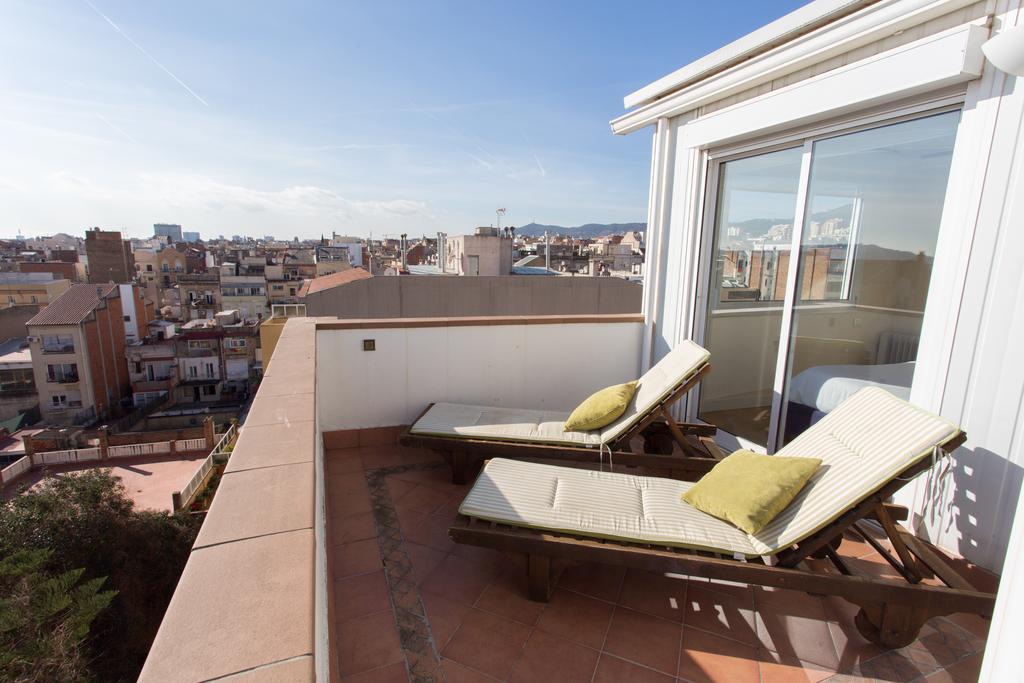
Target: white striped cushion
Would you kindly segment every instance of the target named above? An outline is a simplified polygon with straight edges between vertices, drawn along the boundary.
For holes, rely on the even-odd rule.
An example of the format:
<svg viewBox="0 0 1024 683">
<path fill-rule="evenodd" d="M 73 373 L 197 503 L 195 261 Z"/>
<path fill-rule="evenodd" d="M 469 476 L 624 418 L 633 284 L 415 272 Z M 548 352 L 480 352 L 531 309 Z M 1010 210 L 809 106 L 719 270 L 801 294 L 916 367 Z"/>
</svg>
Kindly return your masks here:
<svg viewBox="0 0 1024 683">
<path fill-rule="evenodd" d="M 410 433 L 427 435 L 593 446 L 614 441 L 682 383 L 689 380 L 709 359 L 710 353 L 693 342 L 685 341 L 675 348 L 638 380 L 637 391 L 622 417 L 601 431 L 579 432 L 565 432 L 563 428 L 569 413 L 565 412 L 493 407 L 447 403 L 435 403 L 410 429 Z"/>
<path fill-rule="evenodd" d="M 570 468 L 497 458 L 489 461 L 460 507 L 460 514 L 525 527 L 564 532 L 588 536 L 669 546 L 741 553 L 747 556 L 761 554 L 748 535 L 727 523 L 710 516 L 681 501 L 681 495 L 693 484 L 674 480 Z"/>
<path fill-rule="evenodd" d="M 958 428 L 946 420 L 915 407 L 876 387 L 864 388 L 779 452 L 779 455 L 821 458 L 823 465 L 793 502 L 774 520 L 756 535 L 749 535 L 682 502 L 681 495 L 693 484 L 667 479 L 583 470 L 502 459 L 490 460 L 460 508 L 461 514 L 514 525 L 605 538 L 744 554 L 748 556 L 773 555 L 825 527 L 911 465 L 930 455 L 935 447 L 958 435 Z"/>
<path fill-rule="evenodd" d="M 756 539 L 767 546 L 782 548 L 802 540 L 828 524 L 911 465 L 932 454 L 934 447 L 947 441 L 959 433 L 959 428 L 945 419 L 916 407 L 877 387 L 867 387 L 860 390 L 777 453 L 782 456 L 813 457 L 822 459 L 823 465 L 788 507 L 756 535 Z"/>
<path fill-rule="evenodd" d="M 445 403 L 436 403 L 410 429 L 411 433 L 495 440 L 503 440 L 597 446 L 600 442 L 599 432 L 565 432 L 563 428 L 569 413 Z"/>
<path fill-rule="evenodd" d="M 696 372 L 707 363 L 711 353 L 694 342 L 687 340 L 680 343 L 651 368 L 640 378 L 633 398 L 623 415 L 601 431 L 601 442 L 610 443 L 627 431 L 637 420 L 642 418 L 656 405 L 667 397 L 681 384 L 691 379 Z"/>
</svg>

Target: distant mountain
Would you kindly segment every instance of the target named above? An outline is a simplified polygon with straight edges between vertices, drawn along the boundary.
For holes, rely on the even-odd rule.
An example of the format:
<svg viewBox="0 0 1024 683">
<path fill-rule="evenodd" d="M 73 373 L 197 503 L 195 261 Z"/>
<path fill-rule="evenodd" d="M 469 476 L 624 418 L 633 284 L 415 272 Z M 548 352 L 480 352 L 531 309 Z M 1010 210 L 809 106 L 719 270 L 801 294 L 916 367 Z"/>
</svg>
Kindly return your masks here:
<svg viewBox="0 0 1024 683">
<path fill-rule="evenodd" d="M 596 224 L 592 223 L 574 227 L 567 227 L 555 225 L 547 225 L 531 223 L 516 227 L 516 235 L 538 237 L 544 235 L 545 231 L 555 234 L 577 238 L 594 238 L 617 234 L 622 234 L 632 231 L 646 231 L 646 223 Z"/>
</svg>

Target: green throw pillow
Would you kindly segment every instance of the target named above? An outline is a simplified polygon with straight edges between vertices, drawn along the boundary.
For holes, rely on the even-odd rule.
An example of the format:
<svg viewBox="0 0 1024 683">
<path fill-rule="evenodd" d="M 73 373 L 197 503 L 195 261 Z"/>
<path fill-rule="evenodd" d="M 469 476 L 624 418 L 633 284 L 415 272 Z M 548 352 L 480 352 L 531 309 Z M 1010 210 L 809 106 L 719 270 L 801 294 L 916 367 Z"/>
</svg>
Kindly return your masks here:
<svg viewBox="0 0 1024 683">
<path fill-rule="evenodd" d="M 624 413 L 636 390 L 637 381 L 611 386 L 597 391 L 582 402 L 571 414 L 564 424 L 564 431 L 587 431 L 597 429 L 609 425 L 620 417 Z"/>
<path fill-rule="evenodd" d="M 683 500 L 705 513 L 729 522 L 749 534 L 756 534 L 777 516 L 797 495 L 820 466 L 822 460 L 813 458 L 768 456 L 740 448 L 717 464 L 682 496 Z"/>
</svg>

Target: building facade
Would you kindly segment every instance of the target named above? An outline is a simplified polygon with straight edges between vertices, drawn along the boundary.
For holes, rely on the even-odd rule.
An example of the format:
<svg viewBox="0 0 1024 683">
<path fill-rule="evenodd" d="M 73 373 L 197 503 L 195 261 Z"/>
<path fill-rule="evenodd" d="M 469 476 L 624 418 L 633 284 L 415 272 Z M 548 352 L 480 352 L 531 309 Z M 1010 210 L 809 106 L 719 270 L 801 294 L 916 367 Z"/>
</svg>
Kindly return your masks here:
<svg viewBox="0 0 1024 683">
<path fill-rule="evenodd" d="M 127 283 L 132 281 L 135 273 L 134 261 L 129 242 L 122 239 L 120 231 L 103 231 L 98 228 L 86 231 L 85 244 L 89 283 Z"/>
</svg>

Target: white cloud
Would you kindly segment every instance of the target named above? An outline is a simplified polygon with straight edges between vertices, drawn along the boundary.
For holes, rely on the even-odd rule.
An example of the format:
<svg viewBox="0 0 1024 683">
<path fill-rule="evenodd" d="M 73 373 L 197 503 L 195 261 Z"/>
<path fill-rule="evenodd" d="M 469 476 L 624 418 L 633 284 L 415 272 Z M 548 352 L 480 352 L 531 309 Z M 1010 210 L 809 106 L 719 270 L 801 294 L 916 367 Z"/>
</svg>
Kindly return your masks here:
<svg viewBox="0 0 1024 683">
<path fill-rule="evenodd" d="M 337 219 L 429 217 L 430 211 L 425 203 L 406 199 L 372 200 L 355 200 L 347 198 L 333 190 L 311 185 L 290 186 L 279 190 L 263 190 L 224 183 L 208 177 L 185 175 L 143 174 L 141 183 L 143 195 L 172 208 L 205 208 L 219 211 L 266 212 L 281 212 Z"/>
</svg>

